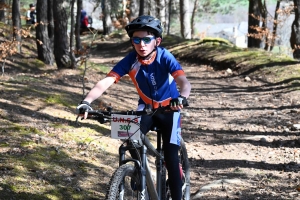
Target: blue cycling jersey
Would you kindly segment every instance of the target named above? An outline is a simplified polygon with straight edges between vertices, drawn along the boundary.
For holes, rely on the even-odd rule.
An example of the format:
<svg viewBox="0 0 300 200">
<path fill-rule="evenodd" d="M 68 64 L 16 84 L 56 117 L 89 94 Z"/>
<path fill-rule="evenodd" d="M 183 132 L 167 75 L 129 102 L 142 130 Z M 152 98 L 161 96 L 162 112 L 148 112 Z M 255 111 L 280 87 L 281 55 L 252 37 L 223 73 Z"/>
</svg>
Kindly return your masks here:
<svg viewBox="0 0 300 200">
<path fill-rule="evenodd" d="M 152 63 L 148 65 L 143 65 L 139 60 L 135 51 L 130 53 L 114 66 L 107 76 L 115 77 L 116 83 L 118 82 L 121 77 L 127 74 L 130 76 L 135 86 L 140 97 L 139 104 L 151 104 L 155 109 L 160 105 L 164 106 L 169 105 L 169 101 L 173 98 L 177 98 L 179 95 L 174 77 L 175 78 L 179 76 L 184 75 L 182 68 L 178 62 L 175 58 L 169 51 L 164 48 L 160 47 L 156 47 L 156 57 Z"/>
</svg>

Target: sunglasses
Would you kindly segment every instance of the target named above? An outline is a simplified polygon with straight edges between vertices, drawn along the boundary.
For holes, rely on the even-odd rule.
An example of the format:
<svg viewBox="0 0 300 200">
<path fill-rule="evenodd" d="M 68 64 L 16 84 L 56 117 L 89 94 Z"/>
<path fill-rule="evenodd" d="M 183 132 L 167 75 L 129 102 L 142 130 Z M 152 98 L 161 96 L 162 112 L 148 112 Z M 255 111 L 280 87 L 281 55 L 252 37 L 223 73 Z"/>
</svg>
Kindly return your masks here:
<svg viewBox="0 0 300 200">
<path fill-rule="evenodd" d="M 140 44 L 142 40 L 145 44 L 149 44 L 152 40 L 152 39 L 156 39 L 155 38 L 154 36 L 150 37 L 142 37 L 144 38 L 136 37 L 132 37 L 132 41 L 136 44 Z"/>
</svg>

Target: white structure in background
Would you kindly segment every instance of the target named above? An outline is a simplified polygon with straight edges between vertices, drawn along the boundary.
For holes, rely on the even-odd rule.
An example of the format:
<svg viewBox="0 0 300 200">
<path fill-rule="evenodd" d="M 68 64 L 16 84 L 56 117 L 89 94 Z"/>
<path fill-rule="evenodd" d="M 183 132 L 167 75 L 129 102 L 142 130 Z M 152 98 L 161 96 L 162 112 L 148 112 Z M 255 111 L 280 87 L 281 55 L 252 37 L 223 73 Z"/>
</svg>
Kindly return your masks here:
<svg viewBox="0 0 300 200">
<path fill-rule="evenodd" d="M 247 42 L 248 38 L 247 35 L 248 27 L 248 23 L 246 22 L 242 22 L 238 24 L 233 26 L 234 27 L 229 27 L 224 29 L 218 33 L 216 33 L 216 36 L 222 38 L 229 40 L 231 42 L 238 47 L 245 48 L 247 48 Z"/>
<path fill-rule="evenodd" d="M 202 33 L 207 37 L 216 37 L 223 38 L 230 41 L 238 47 L 245 48 L 247 48 L 247 42 L 248 22 L 243 21 L 245 22 L 235 23 L 214 23 L 216 24 L 210 23 L 197 23 L 196 25 L 198 32 Z M 202 34 L 197 34 L 200 35 Z"/>
</svg>

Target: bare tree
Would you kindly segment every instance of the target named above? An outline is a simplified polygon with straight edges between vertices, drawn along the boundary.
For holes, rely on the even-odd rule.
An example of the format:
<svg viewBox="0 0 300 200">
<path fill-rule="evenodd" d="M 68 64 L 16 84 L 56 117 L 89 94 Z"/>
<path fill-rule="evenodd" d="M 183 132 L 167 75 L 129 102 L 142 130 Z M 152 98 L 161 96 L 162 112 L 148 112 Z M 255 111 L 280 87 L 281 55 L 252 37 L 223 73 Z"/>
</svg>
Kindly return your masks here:
<svg viewBox="0 0 300 200">
<path fill-rule="evenodd" d="M 6 1 L 4 0 L 0 0 L 0 20 L 1 22 L 5 22 L 5 9 L 6 5 L 5 7 L 6 3 L 5 5 Z"/>
<path fill-rule="evenodd" d="M 102 3 L 102 14 L 103 18 L 102 16 L 103 24 L 103 34 L 106 35 L 110 34 L 112 31 L 113 30 L 111 16 L 110 18 L 111 10 L 111 5 L 109 1 L 110 0 L 103 0 Z"/>
<path fill-rule="evenodd" d="M 198 0 L 194 0 L 194 4 L 191 20 L 191 37 L 194 38 L 195 30 L 195 17 L 198 7 Z"/>
<path fill-rule="evenodd" d="M 156 2 L 156 0 L 148 0 L 144 5 L 144 14 L 146 15 L 150 15 L 155 17 L 159 17 L 155 15 L 157 15 L 157 6 L 158 6 Z"/>
<path fill-rule="evenodd" d="M 248 47 L 250 48 L 254 47 L 255 48 L 260 48 L 261 40 L 261 38 L 257 35 L 259 34 L 258 29 L 260 26 L 260 18 L 261 14 L 260 10 L 259 3 L 260 0 L 249 0 L 249 7 L 248 26 L 248 35 L 249 33 L 248 40 Z"/>
<path fill-rule="evenodd" d="M 139 16 L 146 14 L 144 12 L 145 3 L 144 0 L 140 0 L 140 2 L 139 6 L 140 4 L 139 9 Z"/>
<path fill-rule="evenodd" d="M 56 62 L 57 67 L 58 69 L 69 68 L 73 67 L 71 61 L 69 48 L 69 44 L 67 32 L 67 22 L 68 18 L 66 9 L 69 8 L 70 4 L 63 0 L 53 0 L 53 4 L 54 26 L 54 54 Z"/>
<path fill-rule="evenodd" d="M 266 3 L 266 1 L 264 0 L 263 2 L 261 1 L 257 1 L 259 2 L 259 6 L 262 20 L 261 31 L 261 42 L 265 41 L 264 42 L 265 44 L 264 48 L 265 50 L 269 50 L 269 30 L 267 26 L 268 22 L 268 13 Z M 263 45 L 262 43 L 261 45 Z"/>
<path fill-rule="evenodd" d="M 189 0 L 180 0 L 180 15 L 181 33 L 182 37 L 186 39 L 191 39 L 191 32 L 189 8 Z"/>
<path fill-rule="evenodd" d="M 292 24 L 292 30 L 290 39 L 290 43 L 291 47 L 293 50 L 293 57 L 296 59 L 300 60 L 300 14 L 300 0 L 294 0 L 294 4 L 295 18 Z"/>
<path fill-rule="evenodd" d="M 82 0 L 77 0 L 77 13 L 76 17 L 75 32 L 76 48 L 77 52 L 82 48 L 81 45 L 80 32 L 81 20 L 80 22 L 81 18 L 81 14 L 82 6 L 83 5 Z"/>
<path fill-rule="evenodd" d="M 130 0 L 130 14 L 129 21 L 131 21 L 135 18 L 138 17 L 139 13 L 139 9 L 138 2 L 137 0 Z"/>
<path fill-rule="evenodd" d="M 51 48 L 50 41 L 48 35 L 48 17 L 47 12 L 44 12 L 44 10 L 47 10 L 48 6 L 48 2 L 43 0 L 37 0 L 37 4 L 36 8 L 37 14 L 37 18 L 36 35 L 38 58 L 46 64 L 52 65 L 54 64 L 53 51 L 52 46 Z"/>
<path fill-rule="evenodd" d="M 47 11 L 48 25 L 48 32 L 49 44 L 51 49 L 54 50 L 54 24 L 53 7 L 53 0 L 48 0 L 48 4 L 47 8 L 48 7 Z"/>
<path fill-rule="evenodd" d="M 73 39 L 74 33 L 75 24 L 74 20 L 75 22 L 74 17 L 74 8 L 75 0 L 71 0 L 70 2 L 71 6 L 70 4 L 71 8 L 71 16 L 70 14 L 71 19 L 71 23 L 70 38 L 70 49 L 72 52 L 73 46 L 73 41 L 74 37 Z"/>
<path fill-rule="evenodd" d="M 276 5 L 274 18 L 273 23 L 273 28 L 271 41 L 270 46 L 270 50 L 271 52 L 275 44 L 276 35 L 277 31 L 278 21 L 278 14 L 280 13 L 278 13 L 280 6 L 280 2 L 282 1 L 278 0 L 277 0 L 277 4 Z"/>
<path fill-rule="evenodd" d="M 165 31 L 166 27 L 166 4 L 165 0 L 156 0 L 156 3 L 157 7 L 156 5 L 157 18 L 161 21 L 162 25 L 162 26 L 164 29 Z"/>
<path fill-rule="evenodd" d="M 13 0 L 12 7 L 12 14 L 13 30 L 13 34 L 14 40 L 18 41 L 17 50 L 18 53 L 21 53 L 21 47 L 20 42 L 21 44 L 21 32 L 20 34 L 21 29 L 21 25 L 20 10 L 20 1 L 18 0 Z"/>
<path fill-rule="evenodd" d="M 168 16 L 167 31 L 167 35 L 170 35 L 170 29 L 171 21 L 173 13 L 172 4 L 173 4 L 173 0 L 169 0 L 168 7 Z"/>
</svg>

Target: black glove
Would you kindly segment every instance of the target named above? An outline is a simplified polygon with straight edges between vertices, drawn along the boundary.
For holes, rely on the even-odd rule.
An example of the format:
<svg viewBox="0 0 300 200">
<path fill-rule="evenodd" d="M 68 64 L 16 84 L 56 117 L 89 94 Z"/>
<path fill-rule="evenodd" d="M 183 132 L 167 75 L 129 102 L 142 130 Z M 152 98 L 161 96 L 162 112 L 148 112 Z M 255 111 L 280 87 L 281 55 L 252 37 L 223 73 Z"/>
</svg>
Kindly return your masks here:
<svg viewBox="0 0 300 200">
<path fill-rule="evenodd" d="M 83 114 L 88 111 L 91 110 L 93 110 L 92 107 L 91 107 L 89 102 L 85 101 L 81 101 L 79 105 L 77 106 L 76 111 L 77 114 Z"/>
<path fill-rule="evenodd" d="M 175 98 L 170 101 L 170 106 L 173 107 L 177 106 L 178 105 L 189 106 L 188 102 L 186 98 L 186 97 L 180 95 L 178 98 Z"/>
</svg>

